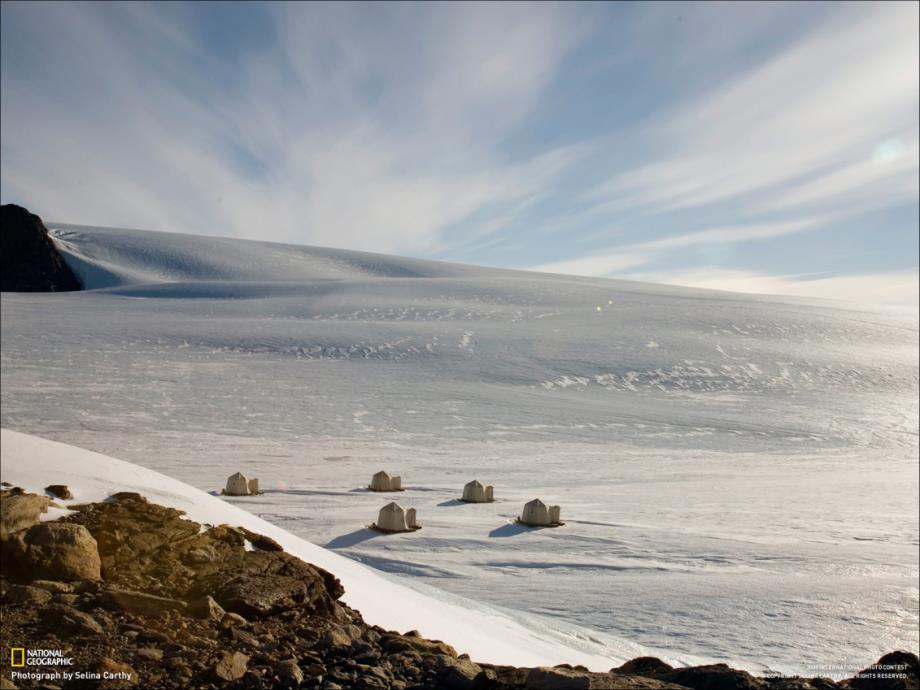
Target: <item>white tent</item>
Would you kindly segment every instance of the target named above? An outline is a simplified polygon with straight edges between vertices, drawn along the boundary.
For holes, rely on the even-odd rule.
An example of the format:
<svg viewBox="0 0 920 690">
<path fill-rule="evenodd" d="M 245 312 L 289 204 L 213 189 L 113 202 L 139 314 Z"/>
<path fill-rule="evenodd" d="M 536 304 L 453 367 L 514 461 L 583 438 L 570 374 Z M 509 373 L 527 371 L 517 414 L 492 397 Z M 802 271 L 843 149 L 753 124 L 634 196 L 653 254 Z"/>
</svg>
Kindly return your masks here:
<svg viewBox="0 0 920 690">
<path fill-rule="evenodd" d="M 368 488 L 373 491 L 401 491 L 401 476 L 395 476 L 391 477 L 386 471 L 379 471 L 373 475 L 371 482 Z"/>
<path fill-rule="evenodd" d="M 493 486 L 485 486 L 477 480 L 473 480 L 465 485 L 463 491 L 462 500 L 466 502 L 473 502 L 477 503 L 484 502 L 491 502 L 494 500 L 493 495 Z"/>
<path fill-rule="evenodd" d="M 250 495 L 249 485 L 249 481 L 246 476 L 239 472 L 237 472 L 227 478 L 226 487 L 223 492 L 228 495 Z"/>
<path fill-rule="evenodd" d="M 250 478 L 247 483 L 248 489 L 250 494 L 256 495 L 261 493 L 259 486 L 259 482 L 258 478 Z"/>
<path fill-rule="evenodd" d="M 539 499 L 535 499 L 525 504 L 523 512 L 519 522 L 532 526 L 551 526 L 561 524 L 560 519 L 560 506 L 548 506 Z"/>
<path fill-rule="evenodd" d="M 416 510 L 412 508 L 408 509 L 404 509 L 395 502 L 391 502 L 380 509 L 377 522 L 375 526 L 382 531 L 391 532 L 405 532 L 420 528 L 416 519 Z"/>
</svg>

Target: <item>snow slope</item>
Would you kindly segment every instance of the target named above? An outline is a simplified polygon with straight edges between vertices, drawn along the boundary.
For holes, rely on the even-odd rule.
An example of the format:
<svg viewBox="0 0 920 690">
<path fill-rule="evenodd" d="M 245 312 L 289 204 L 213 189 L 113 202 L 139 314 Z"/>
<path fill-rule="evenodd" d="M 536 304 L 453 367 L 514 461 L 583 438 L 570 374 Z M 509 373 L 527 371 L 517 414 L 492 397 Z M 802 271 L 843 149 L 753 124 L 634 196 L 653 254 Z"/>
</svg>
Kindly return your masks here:
<svg viewBox="0 0 920 690">
<path fill-rule="evenodd" d="M 65 295 L 2 294 L 0 423 L 4 426 L 113 455 L 211 492 L 235 469 L 260 477 L 265 495 L 231 502 L 295 535 L 367 565 L 417 591 L 478 600 L 524 619 L 551 620 L 554 627 L 579 629 L 616 651 L 626 639 L 675 659 L 710 658 L 748 668 L 806 672 L 814 664 L 867 664 L 892 648 L 918 647 L 918 314 L 829 301 L 778 298 L 473 267 L 336 250 L 158 233 L 51 225 L 53 236 L 92 290 Z M 417 508 L 423 531 L 385 539 L 366 530 L 385 498 L 360 490 L 379 468 L 403 474 L 402 504 Z M 536 496 L 562 505 L 565 528 L 524 532 L 510 524 L 524 502 Z M 460 489 L 473 477 L 496 486 L 497 502 L 486 507 L 457 504 Z"/>
<path fill-rule="evenodd" d="M 0 432 L 0 462 L 3 480 L 41 495 L 48 483 L 64 483 L 72 490 L 73 499 L 61 502 L 70 505 L 101 501 L 120 491 L 137 491 L 153 502 L 183 510 L 190 519 L 209 525 L 226 524 L 245 527 L 276 540 L 291 554 L 333 572 L 343 582 L 346 592 L 342 600 L 362 612 L 366 621 L 403 632 L 415 628 L 428 638 L 445 640 L 480 661 L 530 666 L 561 663 L 583 664 L 598 670 L 607 670 L 616 661 L 643 652 L 638 646 L 625 645 L 620 649 L 607 649 L 574 633 L 562 634 L 553 631 L 528 628 L 498 612 L 469 601 L 447 601 L 424 595 L 382 577 L 372 569 L 303 540 L 245 511 L 206 493 L 156 472 L 100 454 L 2 428 Z"/>
<path fill-rule="evenodd" d="M 98 228 L 59 224 L 51 227 L 57 246 L 65 253 L 69 265 L 79 271 L 86 287 L 94 289 L 132 284 L 185 283 L 231 283 L 302 283 L 306 276 L 312 281 L 370 278 L 440 278 L 479 275 L 488 271 L 472 267 L 352 251 L 295 246 L 264 242 L 248 242 L 230 239 L 155 232 Z"/>
</svg>

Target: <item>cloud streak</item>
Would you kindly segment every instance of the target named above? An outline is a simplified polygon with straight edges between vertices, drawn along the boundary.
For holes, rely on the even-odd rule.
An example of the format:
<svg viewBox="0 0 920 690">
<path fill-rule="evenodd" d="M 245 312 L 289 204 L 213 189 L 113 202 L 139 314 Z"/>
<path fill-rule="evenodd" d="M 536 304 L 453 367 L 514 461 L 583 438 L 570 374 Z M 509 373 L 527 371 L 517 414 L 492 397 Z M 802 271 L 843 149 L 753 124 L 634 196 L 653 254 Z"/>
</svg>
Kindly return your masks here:
<svg viewBox="0 0 920 690">
<path fill-rule="evenodd" d="M 894 306 L 911 307 L 916 311 L 920 292 L 920 274 L 911 271 L 835 276 L 773 275 L 714 267 L 706 267 L 694 271 L 667 273 L 628 273 L 621 276 L 629 279 L 708 289 L 713 289 L 747 293 L 789 296 L 802 296 L 869 304 L 885 304 Z"/>
<path fill-rule="evenodd" d="M 357 6 L 272 6 L 270 18 L 277 39 L 268 50 L 245 57 L 231 89 L 215 90 L 203 75 L 186 75 L 164 54 L 206 64 L 213 60 L 180 25 L 165 23 L 156 6 L 122 5 L 112 12 L 84 6 L 5 9 L 14 19 L 64 38 L 64 45 L 46 46 L 53 69 L 71 66 L 74 82 L 92 75 L 97 107 L 63 116 L 49 96 L 13 70 L 4 73 L 4 147 L 4 195 L 23 199 L 57 219 L 315 243 L 384 251 L 430 251 L 438 246 L 441 229 L 490 204 L 517 202 L 548 184 L 546 162 L 552 151 L 515 161 L 501 155 L 493 144 L 533 108 L 579 30 L 557 32 L 561 21 L 552 5 L 529 12 L 525 22 L 502 5 L 468 13 L 455 6 L 417 19 L 385 15 L 391 34 L 380 35 Z M 78 172 L 77 180 L 53 173 L 62 166 Z M 78 46 L 65 44 L 71 30 L 83 37 Z M 60 78 L 63 97 L 75 88 Z M 453 27 L 435 43 L 432 32 Z"/>
<path fill-rule="evenodd" d="M 659 3 L 649 5 L 479 4 L 463 5 L 241 4 L 214 11 L 208 5 L 150 4 L 4 3 L 2 10 L 2 197 L 34 208 L 48 219 L 344 247 L 582 274 L 690 275 L 704 269 L 733 286 L 732 271 L 761 276 L 800 276 L 789 264 L 820 236 L 851 244 L 851 253 L 814 252 L 814 272 L 837 275 L 878 275 L 916 270 L 918 171 L 918 9 L 916 3 L 727 6 Z"/>
<path fill-rule="evenodd" d="M 688 106 L 663 112 L 647 129 L 646 136 L 664 142 L 664 158 L 626 171 L 587 192 L 586 197 L 618 207 L 650 207 L 657 211 L 707 205 L 757 194 L 746 206 L 763 213 L 781 206 L 798 208 L 808 202 L 834 202 L 858 185 L 894 178 L 894 192 L 903 199 L 916 198 L 918 72 L 917 5 L 893 3 L 877 7 L 859 6 L 849 8 L 770 60 Z M 872 158 L 873 150 L 887 140 L 903 141 L 904 155 L 882 164 Z"/>
</svg>

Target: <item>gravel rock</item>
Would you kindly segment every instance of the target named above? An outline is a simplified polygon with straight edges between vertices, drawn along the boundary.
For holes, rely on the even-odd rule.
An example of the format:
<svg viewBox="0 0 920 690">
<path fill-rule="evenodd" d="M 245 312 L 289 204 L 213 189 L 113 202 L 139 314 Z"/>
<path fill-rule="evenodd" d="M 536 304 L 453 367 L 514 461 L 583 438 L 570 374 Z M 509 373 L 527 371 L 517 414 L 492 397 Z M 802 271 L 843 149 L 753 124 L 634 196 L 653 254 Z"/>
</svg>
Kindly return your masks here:
<svg viewBox="0 0 920 690">
<path fill-rule="evenodd" d="M 54 593 L 71 593 L 75 591 L 75 586 L 71 583 L 48 580 L 42 580 L 38 579 L 32 581 L 29 585 Z"/>
<path fill-rule="evenodd" d="M 161 661 L 164 655 L 163 651 L 156 648 L 146 647 L 144 648 L 139 648 L 135 653 L 136 656 L 150 661 Z"/>
<path fill-rule="evenodd" d="M 286 688 L 297 687 L 303 682 L 305 677 L 303 672 L 295 659 L 289 659 L 279 662 L 274 669 L 274 675 L 280 680 L 280 687 Z"/>
<path fill-rule="evenodd" d="M 246 673 L 249 660 L 248 656 L 239 652 L 225 652 L 213 667 L 213 674 L 217 679 L 225 681 L 232 681 L 243 677 Z"/>
<path fill-rule="evenodd" d="M 222 607 L 208 594 L 189 603 L 188 608 L 189 613 L 199 618 L 210 619 L 220 621 L 226 613 Z"/>
<path fill-rule="evenodd" d="M 15 604 L 29 606 L 41 606 L 51 603 L 53 597 L 52 593 L 46 590 L 32 586 L 18 585 L 14 585 L 9 588 L 6 595 L 7 601 Z"/>
</svg>

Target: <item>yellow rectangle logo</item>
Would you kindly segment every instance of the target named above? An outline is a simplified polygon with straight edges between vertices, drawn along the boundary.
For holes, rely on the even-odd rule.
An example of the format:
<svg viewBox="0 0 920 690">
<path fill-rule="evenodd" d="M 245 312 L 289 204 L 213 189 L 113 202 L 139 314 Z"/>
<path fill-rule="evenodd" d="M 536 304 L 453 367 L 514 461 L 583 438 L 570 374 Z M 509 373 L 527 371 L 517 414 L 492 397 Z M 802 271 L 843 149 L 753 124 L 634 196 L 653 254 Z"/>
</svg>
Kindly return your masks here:
<svg viewBox="0 0 920 690">
<path fill-rule="evenodd" d="M 25 652 L 24 648 L 11 648 L 11 667 L 25 667 Z"/>
</svg>

